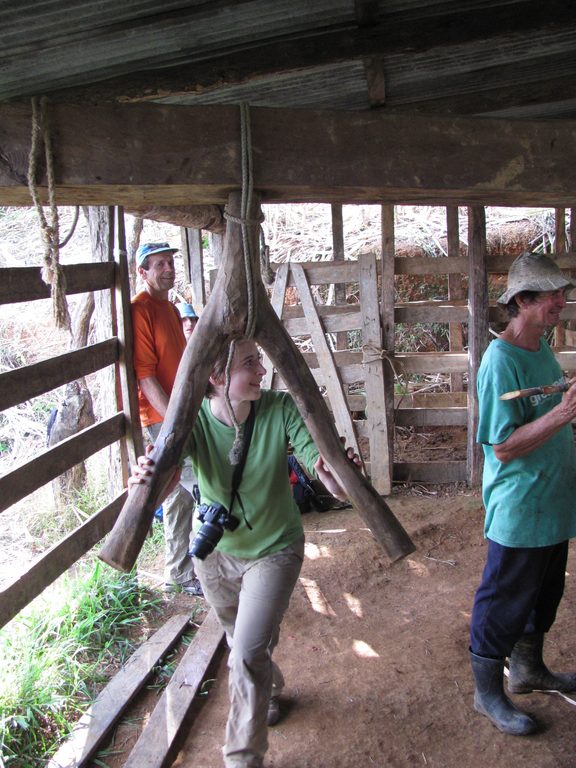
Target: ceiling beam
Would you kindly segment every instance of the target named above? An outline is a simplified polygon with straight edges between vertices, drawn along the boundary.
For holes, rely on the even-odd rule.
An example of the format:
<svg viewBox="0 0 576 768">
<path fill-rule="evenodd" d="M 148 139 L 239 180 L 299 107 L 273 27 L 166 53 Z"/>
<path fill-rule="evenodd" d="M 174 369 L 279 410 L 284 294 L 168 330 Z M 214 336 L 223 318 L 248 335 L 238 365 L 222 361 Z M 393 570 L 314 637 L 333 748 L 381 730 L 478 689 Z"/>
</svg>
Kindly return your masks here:
<svg viewBox="0 0 576 768">
<path fill-rule="evenodd" d="M 573 169 L 576 165 L 576 121 L 513 121 L 478 118 L 391 115 L 375 112 L 359 113 L 251 108 L 254 185 L 265 202 L 300 201 L 399 203 L 574 206 L 576 197 Z M 157 105 L 110 105 L 95 107 L 52 104 L 49 115 L 55 155 L 56 200 L 60 204 L 184 205 L 225 203 L 231 190 L 241 186 L 240 110 L 232 106 L 189 107 Z M 32 119 L 28 105 L 0 105 L 0 205 L 30 205 L 26 179 Z"/>
</svg>

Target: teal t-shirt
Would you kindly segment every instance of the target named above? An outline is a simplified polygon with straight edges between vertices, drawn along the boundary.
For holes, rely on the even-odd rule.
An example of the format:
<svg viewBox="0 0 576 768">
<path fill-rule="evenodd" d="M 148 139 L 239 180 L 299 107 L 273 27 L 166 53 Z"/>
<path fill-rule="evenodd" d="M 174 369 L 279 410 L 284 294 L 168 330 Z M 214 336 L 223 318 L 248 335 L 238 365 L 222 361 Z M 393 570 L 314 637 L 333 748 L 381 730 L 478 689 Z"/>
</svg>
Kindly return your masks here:
<svg viewBox="0 0 576 768">
<path fill-rule="evenodd" d="M 242 558 L 255 559 L 279 550 L 291 544 L 303 534 L 301 515 L 294 501 L 290 484 L 287 457 L 288 442 L 292 445 L 295 455 L 311 474 L 319 453 L 290 395 L 286 393 L 263 390 L 260 399 L 255 403 L 256 415 L 253 432 L 239 490 L 246 517 L 236 500 L 231 513 L 241 521 L 236 531 L 225 531 L 218 545 L 218 550 Z M 186 451 L 190 455 L 200 491 L 202 504 L 222 504 L 227 510 L 230 505 L 231 484 L 234 468 L 229 464 L 228 454 L 235 438 L 235 430 L 212 416 L 209 399 L 204 399 Z M 201 522 L 195 517 L 194 532 L 200 528 Z"/>
<path fill-rule="evenodd" d="M 538 352 L 527 351 L 500 339 L 491 342 L 482 360 L 478 374 L 479 420 L 477 439 L 483 446 L 485 460 L 483 478 L 483 499 L 486 512 L 484 532 L 486 537 L 504 546 L 515 547 L 538 547 L 552 545 L 576 536 L 576 454 L 571 424 L 567 425 L 538 448 L 525 456 L 503 464 L 497 459 L 492 446 L 504 442 L 515 429 L 544 415 L 560 402 L 562 394 L 541 395 L 504 401 L 499 396 L 513 390 L 556 383 L 563 380 L 562 371 L 546 341 L 542 338 Z"/>
</svg>

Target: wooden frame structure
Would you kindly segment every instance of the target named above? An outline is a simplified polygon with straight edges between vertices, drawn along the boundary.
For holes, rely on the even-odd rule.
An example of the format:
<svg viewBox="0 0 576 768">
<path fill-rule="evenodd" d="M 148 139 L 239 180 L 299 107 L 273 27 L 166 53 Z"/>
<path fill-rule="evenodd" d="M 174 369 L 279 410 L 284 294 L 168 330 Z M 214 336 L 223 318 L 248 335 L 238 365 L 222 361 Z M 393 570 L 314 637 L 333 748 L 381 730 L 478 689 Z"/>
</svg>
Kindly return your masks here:
<svg viewBox="0 0 576 768">
<path fill-rule="evenodd" d="M 450 323 L 455 336 L 460 323 L 469 321 L 470 352 L 456 350 L 441 354 L 395 355 L 407 372 L 443 371 L 472 380 L 488 336 L 488 323 L 497 311 L 486 303 L 487 271 L 505 272 L 510 264 L 507 259 L 488 260 L 484 268 L 485 228 L 482 205 L 501 203 L 561 207 L 573 205 L 571 168 L 574 164 L 576 125 L 568 120 L 557 123 L 401 116 L 252 109 L 255 185 L 265 200 L 323 200 L 333 202 L 382 202 L 382 261 L 363 259 L 365 312 L 351 319 L 348 307 L 317 313 L 325 332 L 343 333 L 348 327 L 361 328 L 373 344 L 379 335 L 383 350 L 393 350 L 394 323 L 425 320 Z M 54 105 L 50 120 L 55 135 L 57 202 L 146 204 L 151 198 L 158 204 L 221 203 L 240 184 L 238 114 L 236 107 L 105 106 L 96 108 Z M 65 268 L 69 293 L 107 289 L 116 308 L 110 339 L 26 369 L 0 374 L 0 404 L 3 409 L 110 364 L 125 372 L 117 415 L 35 458 L 33 466 L 21 467 L 0 480 L 4 509 L 104 445 L 121 440 L 125 454 L 136 451 L 140 439 L 134 417 L 133 387 L 128 380 L 130 369 L 128 284 L 123 245 L 114 253 L 112 227 L 110 223 L 106 262 Z M 385 402 L 382 425 L 375 431 L 372 424 L 353 425 L 359 436 L 379 441 L 377 451 L 383 454 L 394 424 L 468 423 L 468 466 L 444 466 L 441 479 L 479 481 L 479 452 L 474 443 L 475 403 L 443 405 L 431 411 L 417 406 L 394 411 L 391 370 L 377 361 L 369 377 L 373 402 Z M 110 530 L 125 497 L 121 495 L 41 558 L 0 596 L 0 625 L 11 618 Z M 394 256 L 393 205 L 412 201 L 447 205 L 451 243 L 447 259 L 404 259 Z M 30 144 L 30 108 L 4 104 L 0 106 L 0 204 L 29 204 L 25 164 Z M 440 272 L 451 276 L 470 275 L 470 303 L 455 295 L 446 302 L 394 307 L 393 275 L 406 273 L 426 275 Z M 40 279 L 40 268 L 2 270 L 0 304 L 46 297 L 49 291 Z M 357 265 L 343 262 L 301 266 L 309 286 L 325 281 L 328 269 L 336 285 L 359 279 Z M 384 493 L 392 479 L 439 480 L 438 469 L 388 464 L 377 483 Z M 366 376 L 361 353 L 338 349 L 333 354 L 337 374 L 344 383 Z M 470 204 L 469 258 L 458 256 L 455 204 Z M 374 273 L 380 275 L 384 287 L 379 298 L 379 330 L 374 324 Z M 563 369 L 576 370 L 576 353 L 563 347 L 558 352 Z M 574 254 L 562 251 L 556 254 L 562 268 L 574 268 Z M 426 162 L 431 155 L 448 158 L 440 171 Z M 286 315 L 286 326 L 292 334 L 302 319 Z M 202 299 L 203 281 L 191 271 L 190 278 Z M 481 171 L 475 161 L 480 144 L 486 151 Z M 94 145 L 99 147 L 97 174 L 92 171 Z M 369 146 L 372 163 L 358 163 Z M 575 306 L 570 303 L 566 316 L 575 320 Z M 310 356 L 310 369 L 317 371 L 317 362 Z M 199 238 L 188 246 L 198 252 Z M 90 152 L 82 137 L 91 136 Z M 343 238 L 335 228 L 335 243 Z M 223 150 L 231 161 L 222 163 Z"/>
</svg>

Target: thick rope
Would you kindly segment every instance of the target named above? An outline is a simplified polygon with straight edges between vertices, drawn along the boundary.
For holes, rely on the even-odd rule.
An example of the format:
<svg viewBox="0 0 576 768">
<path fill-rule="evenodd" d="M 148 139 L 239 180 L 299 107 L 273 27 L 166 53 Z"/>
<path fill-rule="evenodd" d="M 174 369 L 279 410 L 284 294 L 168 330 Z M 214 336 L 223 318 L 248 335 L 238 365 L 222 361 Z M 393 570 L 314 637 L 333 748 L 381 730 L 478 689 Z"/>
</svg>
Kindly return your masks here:
<svg viewBox="0 0 576 768">
<path fill-rule="evenodd" d="M 253 188 L 253 176 L 252 147 L 249 108 L 248 104 L 240 104 L 241 131 L 242 192 L 240 218 L 235 217 L 225 211 L 224 216 L 227 220 L 241 225 L 248 308 L 244 336 L 249 339 L 254 336 L 256 325 L 254 274 L 252 270 L 254 245 L 250 227 L 261 223 L 263 216 L 256 221 L 248 218 L 252 206 Z M 231 464 L 237 464 L 241 454 L 242 442 L 242 429 L 236 418 L 229 396 L 230 371 L 236 342 L 231 342 L 226 369 L 225 398 L 227 408 L 233 425 L 235 429 L 235 439 L 229 455 Z"/>
<path fill-rule="evenodd" d="M 72 325 L 66 299 L 66 280 L 59 259 L 60 244 L 59 239 L 59 222 L 58 211 L 55 199 L 55 187 L 52 145 L 46 113 L 46 99 L 39 101 L 35 96 L 32 100 L 32 129 L 28 173 L 28 187 L 38 215 L 44 247 L 44 264 L 42 272 L 42 278 L 46 284 L 50 285 L 53 304 L 53 316 L 57 328 L 70 330 Z M 44 144 L 51 224 L 47 222 L 38 192 L 36 179 L 41 139 Z"/>
</svg>

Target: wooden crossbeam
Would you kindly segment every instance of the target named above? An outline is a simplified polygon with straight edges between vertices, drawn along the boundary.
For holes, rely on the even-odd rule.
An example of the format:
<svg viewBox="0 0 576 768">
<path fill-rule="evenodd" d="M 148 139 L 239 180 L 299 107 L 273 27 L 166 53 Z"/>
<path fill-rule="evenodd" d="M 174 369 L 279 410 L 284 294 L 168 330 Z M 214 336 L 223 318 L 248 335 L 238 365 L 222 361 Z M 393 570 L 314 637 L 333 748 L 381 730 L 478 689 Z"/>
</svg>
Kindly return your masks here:
<svg viewBox="0 0 576 768">
<path fill-rule="evenodd" d="M 254 185 L 265 202 L 293 201 L 491 204 L 569 206 L 573 204 L 573 168 L 576 164 L 576 121 L 531 121 L 478 118 L 256 108 L 251 108 L 251 130 L 254 160 Z M 226 202 L 230 190 L 241 188 L 241 149 L 239 108 L 227 105 L 190 107 L 152 104 L 103 104 L 99 106 L 53 104 L 48 111 L 55 153 L 56 202 L 66 204 L 179 205 Z M 31 111 L 29 105 L 1 104 L 0 109 L 0 205 L 31 204 L 26 182 L 31 130 Z M 38 182 L 45 197 L 45 181 Z"/>
</svg>

